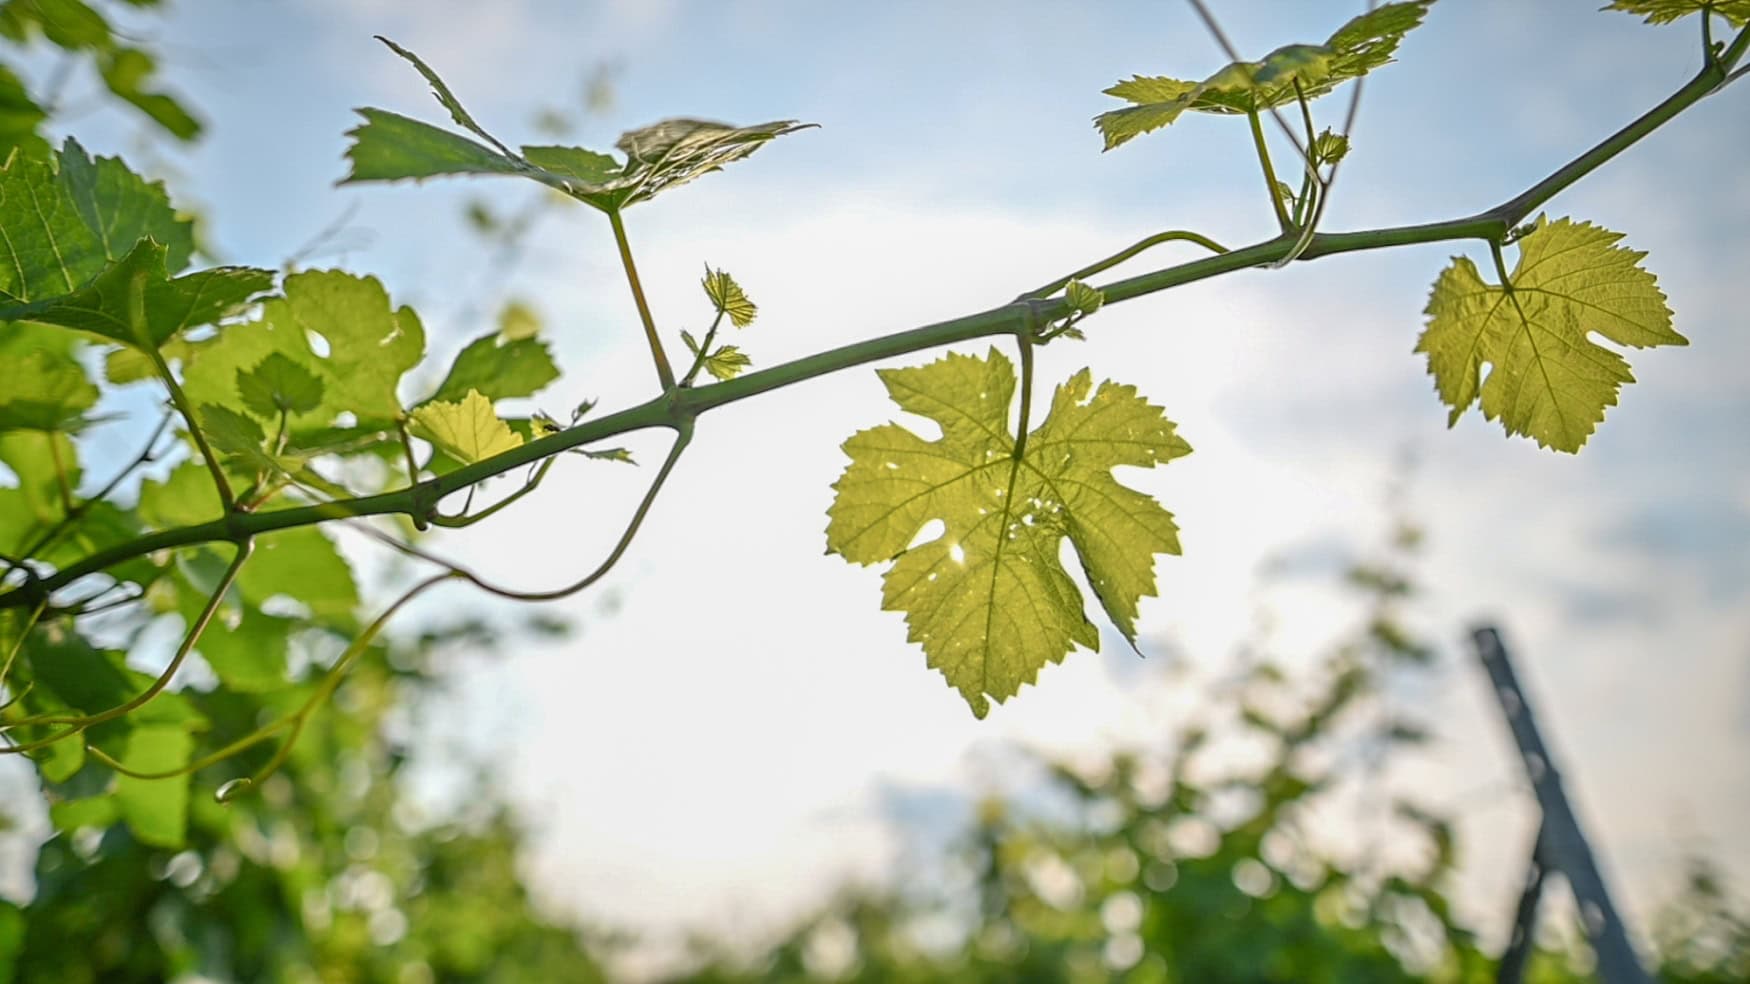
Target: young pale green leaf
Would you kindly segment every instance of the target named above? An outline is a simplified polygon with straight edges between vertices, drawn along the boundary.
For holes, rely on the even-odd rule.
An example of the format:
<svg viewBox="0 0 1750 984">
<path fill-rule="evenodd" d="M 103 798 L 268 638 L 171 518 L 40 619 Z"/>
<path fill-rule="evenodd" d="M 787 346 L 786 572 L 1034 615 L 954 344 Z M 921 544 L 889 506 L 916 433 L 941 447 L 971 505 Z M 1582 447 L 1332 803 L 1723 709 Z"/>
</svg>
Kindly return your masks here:
<svg viewBox="0 0 1750 984">
<path fill-rule="evenodd" d="M 544 340 L 532 337 L 524 337 L 506 341 L 502 332 L 477 338 L 458 354 L 446 377 L 428 401 L 456 401 L 464 399 L 470 391 L 477 391 L 491 400 L 531 396 L 561 375 Z"/>
<path fill-rule="evenodd" d="M 190 779 L 188 774 L 166 779 L 139 779 L 123 774 L 116 778 L 115 797 L 120 814 L 140 841 L 159 847 L 178 848 L 183 844 L 186 835 Z M 194 739 L 185 728 L 165 725 L 137 726 L 129 733 L 121 763 L 132 771 L 151 773 L 180 769 L 188 764 L 194 748 Z"/>
<path fill-rule="evenodd" d="M 303 414 L 315 410 L 321 403 L 323 395 L 322 380 L 309 370 L 280 352 L 273 352 L 252 369 L 237 371 L 237 391 L 244 406 L 257 416 L 271 419 L 282 413 Z"/>
<path fill-rule="evenodd" d="M 1655 24 L 1668 23 L 1693 14 L 1706 13 L 1723 17 L 1735 28 L 1740 28 L 1750 21 L 1750 0 L 1614 0 L 1604 9 L 1624 12 L 1644 17 L 1645 22 Z"/>
<path fill-rule="evenodd" d="M 1518 240 L 1520 257 L 1507 285 L 1486 284 L 1471 259 L 1459 257 L 1437 279 L 1426 310 L 1430 320 L 1415 348 L 1426 355 L 1440 397 L 1451 409 L 1449 424 L 1479 399 L 1485 418 L 1500 421 L 1509 433 L 1531 437 L 1541 445 L 1572 453 L 1583 446 L 1624 384 L 1634 381 L 1627 364 L 1617 353 L 1590 340 L 1591 332 L 1628 347 L 1688 344 L 1672 327 L 1672 315 L 1653 275 L 1638 265 L 1645 253 L 1615 245 L 1623 234 L 1563 218 L 1550 224 L 1540 217 L 1536 230 Z M 1492 367 L 1485 381 L 1481 376 L 1484 363 Z"/>
<path fill-rule="evenodd" d="M 11 307 L 43 302 L 79 291 L 112 264 L 130 254 L 141 240 L 149 237 L 164 245 L 164 269 L 172 274 L 184 268 L 193 249 L 192 224 L 176 216 L 161 185 L 144 181 L 114 158 L 91 159 L 77 142 L 69 138 L 54 161 L 15 155 L 0 171 L 0 232 L 9 247 L 0 258 L 0 301 Z"/>
<path fill-rule="evenodd" d="M 509 150 L 475 121 L 439 76 L 415 54 L 383 36 L 377 35 L 377 39 L 405 60 L 412 64 L 431 86 L 435 98 L 448 111 L 455 122 L 488 142 L 508 156 Z"/>
<path fill-rule="evenodd" d="M 353 167 L 341 183 L 371 181 L 420 180 L 436 176 L 470 174 L 526 174 L 528 169 L 516 159 L 446 130 L 384 110 L 366 107 L 356 110 L 366 121 L 346 134 L 354 141 L 345 153 Z"/>
<path fill-rule="evenodd" d="M 1313 145 L 1312 152 L 1316 164 L 1337 164 L 1348 154 L 1350 144 L 1347 137 L 1327 129 L 1319 134 Z"/>
<path fill-rule="evenodd" d="M 1292 44 L 1278 48 L 1257 62 L 1231 62 L 1199 83 L 1163 77 L 1137 76 L 1106 89 L 1106 94 L 1128 101 L 1134 105 L 1095 117 L 1108 151 L 1137 136 L 1168 125 L 1188 111 L 1222 114 L 1247 114 L 1327 94 L 1344 82 L 1360 77 L 1389 62 L 1404 36 L 1422 22 L 1433 0 L 1406 0 L 1384 5 L 1353 18 L 1331 35 L 1323 45 Z"/>
<path fill-rule="evenodd" d="M 379 280 L 335 271 L 315 270 L 287 276 L 281 294 L 262 303 L 259 319 L 227 326 L 215 338 L 190 345 L 185 358 L 182 387 L 192 403 L 226 405 L 238 403 L 237 373 L 254 369 L 276 351 L 322 381 L 321 403 L 313 410 L 291 416 L 294 430 L 325 426 L 342 412 L 352 412 L 360 425 L 389 424 L 403 412 L 396 390 L 401 376 L 422 359 L 426 337 L 418 315 L 407 307 L 395 308 Z M 325 342 L 326 352 L 319 355 L 310 342 L 312 334 Z M 262 418 L 276 423 L 277 413 Z"/>
<path fill-rule="evenodd" d="M 96 403 L 99 391 L 87 378 L 83 368 L 72 357 L 49 351 L 38 350 L 0 356 L 0 376 L 8 381 L 0 393 L 0 430 L 76 431 L 82 426 L 84 413 Z"/>
<path fill-rule="evenodd" d="M 1071 279 L 1065 286 L 1065 300 L 1073 317 L 1083 317 L 1094 313 L 1102 306 L 1105 298 L 1102 292 L 1078 280 Z"/>
<path fill-rule="evenodd" d="M 736 328 L 745 328 L 754 321 L 757 315 L 757 307 L 748 297 L 733 277 L 723 270 L 713 270 L 708 267 L 701 286 L 717 312 L 727 316 Z"/>
<path fill-rule="evenodd" d="M 441 450 L 464 464 L 474 463 L 519 446 L 524 442 L 495 412 L 492 401 L 476 390 L 469 390 L 460 402 L 432 401 L 414 411 L 410 418 L 415 435 L 430 441 Z"/>
<path fill-rule="evenodd" d="M 1190 452 L 1170 421 L 1129 386 L 1104 381 L 1095 393 L 1087 369 L 1057 387 L 1047 419 L 1029 435 L 1019 461 L 1008 421 L 1016 383 L 1012 364 L 994 349 L 983 359 L 954 354 L 922 367 L 880 372 L 890 394 L 903 410 L 933 419 L 942 429 L 942 439 L 930 442 L 894 423 L 857 433 L 843 447 L 852 460 L 837 483 L 827 534 L 828 549 L 859 565 L 892 561 L 884 579 L 883 608 L 905 612 L 911 641 L 921 643 L 931 667 L 940 670 L 981 718 L 988 710 L 987 696 L 1001 702 L 1078 644 L 1097 650 L 1100 634 L 1086 616 L 1082 595 L 1059 561 L 1060 543 L 1068 537 L 1106 614 L 1126 638 L 1134 641 L 1138 600 L 1154 593 L 1154 554 L 1180 552 L 1173 517 L 1153 499 L 1117 483 L 1110 470 L 1120 465 L 1151 467 Z M 939 538 L 913 546 L 923 527 L 939 519 L 945 528 Z"/>
<path fill-rule="evenodd" d="M 735 345 L 722 345 L 707 355 L 703 364 L 707 372 L 719 381 L 731 379 L 752 366 L 751 359 Z"/>
<path fill-rule="evenodd" d="M 141 240 L 124 258 L 100 271 L 91 281 L 65 294 L 28 303 L 0 305 L 0 319 L 31 321 L 87 331 L 140 350 L 155 348 L 182 331 L 215 322 L 238 312 L 254 297 L 271 287 L 274 275 L 271 271 L 244 267 L 216 267 L 169 279 L 166 270 L 166 247 L 150 239 Z M 140 308 L 135 310 L 136 293 Z"/>
</svg>

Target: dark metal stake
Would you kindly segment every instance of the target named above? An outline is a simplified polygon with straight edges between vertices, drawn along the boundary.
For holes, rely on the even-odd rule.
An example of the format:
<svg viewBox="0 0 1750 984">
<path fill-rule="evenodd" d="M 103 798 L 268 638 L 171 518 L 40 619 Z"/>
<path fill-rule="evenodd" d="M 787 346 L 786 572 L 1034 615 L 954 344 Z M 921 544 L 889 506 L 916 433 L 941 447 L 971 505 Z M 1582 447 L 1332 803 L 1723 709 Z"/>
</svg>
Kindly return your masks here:
<svg viewBox="0 0 1750 984">
<path fill-rule="evenodd" d="M 1487 625 L 1472 632 L 1476 653 L 1488 673 L 1541 808 L 1541 827 L 1533 856 L 1540 866 L 1557 869 L 1569 884 L 1578 907 L 1583 928 L 1595 953 L 1599 976 L 1607 984 L 1653 984 L 1628 939 L 1625 925 L 1615 908 L 1578 821 L 1563 790 L 1558 773 L 1537 728 L 1530 707 L 1512 669 L 1508 655 L 1496 629 Z"/>
<path fill-rule="evenodd" d="M 1521 984 L 1525 967 L 1535 947 L 1535 935 L 1536 921 L 1546 870 L 1539 847 L 1542 836 L 1541 828 L 1534 841 L 1525 884 L 1516 909 L 1514 926 L 1506 949 L 1501 956 L 1497 971 L 1497 984 Z"/>
</svg>

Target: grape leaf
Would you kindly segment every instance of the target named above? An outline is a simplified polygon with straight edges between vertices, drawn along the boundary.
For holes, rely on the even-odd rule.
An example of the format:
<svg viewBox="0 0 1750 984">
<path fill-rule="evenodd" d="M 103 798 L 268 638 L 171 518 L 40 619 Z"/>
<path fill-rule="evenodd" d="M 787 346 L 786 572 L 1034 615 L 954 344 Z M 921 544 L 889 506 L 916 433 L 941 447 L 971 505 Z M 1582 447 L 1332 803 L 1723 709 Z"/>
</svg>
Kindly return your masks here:
<svg viewBox="0 0 1750 984">
<path fill-rule="evenodd" d="M 186 329 L 212 323 L 235 313 L 273 283 L 272 271 L 243 267 L 216 267 L 169 279 L 165 270 L 166 247 L 149 239 L 140 241 L 122 260 L 103 269 L 92 281 L 66 294 L 27 304 L 0 304 L 0 319 L 27 320 L 87 331 L 138 349 L 153 348 Z M 136 332 L 132 307 L 137 283 L 142 303 L 143 334 Z"/>
<path fill-rule="evenodd" d="M 423 326 L 411 307 L 394 308 L 380 281 L 341 272 L 316 270 L 291 275 L 284 280 L 282 295 L 263 302 L 259 319 L 226 327 L 216 338 L 187 347 L 182 387 L 192 404 L 238 404 L 237 373 L 255 368 L 273 353 L 279 353 L 322 381 L 323 396 L 316 409 L 290 417 L 294 429 L 323 427 L 344 411 L 354 414 L 361 425 L 388 424 L 402 413 L 397 388 L 401 376 L 421 360 L 425 343 Z M 309 336 L 318 335 L 326 345 L 326 354 L 316 353 Z"/>
<path fill-rule="evenodd" d="M 1633 348 L 1689 344 L 1672 327 L 1672 315 L 1653 275 L 1638 265 L 1645 253 L 1615 245 L 1623 234 L 1563 218 L 1552 223 L 1540 216 L 1533 231 L 1518 240 L 1519 260 L 1506 286 L 1485 283 L 1471 259 L 1457 256 L 1436 281 L 1426 311 L 1430 319 L 1415 348 L 1425 354 L 1440 397 L 1451 409 L 1449 425 L 1479 400 L 1485 418 L 1500 421 L 1509 433 L 1529 436 L 1541 445 L 1568 452 L 1578 452 L 1617 397 L 1622 385 L 1634 381 L 1626 362 L 1616 353 L 1589 340 L 1589 332 Z M 1480 371 L 1485 362 L 1493 367 L 1484 380 Z"/>
<path fill-rule="evenodd" d="M 723 270 L 712 270 L 708 267 L 701 285 L 717 312 L 728 316 L 735 328 L 744 328 L 753 322 L 757 315 L 757 307 L 748 297 L 733 277 Z"/>
<path fill-rule="evenodd" d="M 704 357 L 702 365 L 713 377 L 721 381 L 733 378 L 752 365 L 751 359 L 735 345 L 724 345 L 718 347 Z M 691 354 L 697 359 L 700 355 L 700 344 L 688 331 L 682 330 L 681 335 Z"/>
<path fill-rule="evenodd" d="M 115 797 L 121 816 L 142 842 L 166 848 L 181 847 L 186 834 L 189 790 L 189 775 L 163 779 L 139 779 L 121 773 L 116 780 Z M 150 773 L 178 769 L 188 764 L 194 747 L 194 739 L 185 728 L 161 725 L 135 727 L 128 736 L 122 763 L 131 770 Z"/>
<path fill-rule="evenodd" d="M 289 635 L 298 620 L 263 613 L 253 607 L 245 607 L 237 624 L 225 626 L 223 631 L 208 630 L 198 642 L 197 650 L 229 690 L 249 693 L 269 692 L 285 687 Z"/>
<path fill-rule="evenodd" d="M 1083 597 L 1059 561 L 1061 541 L 1068 537 L 1104 610 L 1126 639 L 1134 641 L 1138 599 L 1154 593 L 1154 554 L 1180 552 L 1173 517 L 1151 498 L 1117 483 L 1110 470 L 1119 465 L 1150 467 L 1191 452 L 1168 419 L 1128 386 L 1104 381 L 1090 398 L 1091 374 L 1084 369 L 1056 389 L 1048 418 L 1030 434 L 1019 462 L 1008 421 L 1016 381 L 1011 363 L 994 349 L 983 359 L 954 354 L 922 367 L 880 371 L 883 381 L 900 408 L 938 422 L 942 439 L 930 442 L 893 423 L 857 433 L 843 447 L 852 460 L 838 481 L 827 532 L 828 549 L 859 565 L 893 561 L 884 578 L 883 608 L 906 612 L 909 641 L 922 643 L 930 666 L 941 671 L 980 718 L 988 711 L 987 695 L 999 702 L 1017 693 L 1047 661 L 1060 661 L 1075 643 L 1097 651 L 1100 635 L 1085 614 Z M 941 537 L 912 546 L 912 542 L 933 519 L 945 524 Z"/>
<path fill-rule="evenodd" d="M 1355 79 L 1390 62 L 1403 37 L 1422 22 L 1433 0 L 1407 0 L 1386 4 L 1350 19 L 1321 45 L 1294 44 L 1280 47 L 1256 62 L 1231 62 L 1200 82 L 1138 75 L 1106 89 L 1104 93 L 1133 103 L 1130 107 L 1101 114 L 1093 121 L 1104 136 L 1107 151 L 1143 134 L 1170 124 L 1186 111 L 1226 114 L 1257 112 L 1296 101 L 1299 93 L 1310 99 L 1327 94 L 1344 82 Z"/>
<path fill-rule="evenodd" d="M 516 159 L 497 152 L 463 136 L 392 112 L 367 107 L 355 110 L 366 119 L 364 123 L 346 133 L 354 141 L 345 154 L 352 163 L 351 171 L 340 183 L 370 181 L 421 180 L 429 177 L 464 174 L 521 174 L 525 168 Z"/>
<path fill-rule="evenodd" d="M 476 390 L 469 390 L 460 402 L 432 401 L 414 411 L 410 418 L 416 435 L 431 442 L 443 451 L 464 464 L 473 463 L 519 446 L 523 443 L 521 436 L 512 431 L 496 414 L 491 400 Z"/>
<path fill-rule="evenodd" d="M 147 183 L 115 158 L 91 159 L 77 142 L 69 138 L 55 161 L 15 155 L 0 172 L 0 233 L 9 247 L 0 258 L 0 302 L 23 305 L 69 294 L 88 284 L 111 263 L 129 254 L 141 239 L 150 237 L 165 246 L 165 271 L 175 273 L 185 267 L 193 250 L 192 224 L 176 216 L 160 183 Z"/>
<path fill-rule="evenodd" d="M 321 404 L 323 389 L 321 380 L 310 371 L 278 351 L 269 355 L 251 371 L 238 370 L 237 389 L 243 404 L 258 417 L 271 418 L 282 412 L 293 414 L 309 413 Z"/>
<path fill-rule="evenodd" d="M 1750 21 L 1750 0 L 1614 0 L 1605 9 L 1642 16 L 1646 23 L 1657 24 L 1668 23 L 1693 14 L 1706 12 L 1724 17 L 1735 28 L 1740 28 Z"/>
<path fill-rule="evenodd" d="M 398 55 L 412 64 L 431 86 L 434 96 L 449 113 L 455 122 L 508 154 L 508 150 L 474 120 L 439 76 L 416 55 L 387 38 L 377 34 L 376 39 L 383 43 Z"/>
<path fill-rule="evenodd" d="M 473 341 L 458 354 L 445 378 L 428 401 L 456 401 L 465 397 L 470 390 L 476 390 L 492 400 L 530 396 L 558 378 L 560 374 L 546 343 L 538 338 L 524 337 L 506 341 L 501 332 L 483 336 Z"/>
<path fill-rule="evenodd" d="M 7 358 L 0 370 L 6 375 L 7 385 L 0 393 L 0 431 L 22 429 L 49 431 L 74 431 L 82 426 L 84 412 L 96 403 L 99 391 L 88 380 L 82 367 L 70 357 L 49 351 L 35 350 Z"/>
</svg>

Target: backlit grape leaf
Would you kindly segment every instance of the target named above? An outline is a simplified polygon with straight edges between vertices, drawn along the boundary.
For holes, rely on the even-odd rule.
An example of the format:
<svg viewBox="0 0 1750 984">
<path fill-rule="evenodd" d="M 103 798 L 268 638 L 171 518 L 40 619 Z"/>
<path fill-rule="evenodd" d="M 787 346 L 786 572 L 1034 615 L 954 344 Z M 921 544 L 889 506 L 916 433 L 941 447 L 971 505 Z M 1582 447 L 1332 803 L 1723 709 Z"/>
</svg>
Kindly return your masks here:
<svg viewBox="0 0 1750 984">
<path fill-rule="evenodd" d="M 664 190 L 683 184 L 749 156 L 766 143 L 780 136 L 816 126 L 792 120 L 781 120 L 741 127 L 712 121 L 676 118 L 624 133 L 615 146 L 628 157 L 620 181 L 631 185 L 632 191 L 625 204 L 651 199 Z"/>
<path fill-rule="evenodd" d="M 215 322 L 238 312 L 252 298 L 271 287 L 274 275 L 270 270 L 242 267 L 216 267 L 168 279 L 165 266 L 166 248 L 150 239 L 141 241 L 122 260 L 105 268 L 90 282 L 66 294 L 27 304 L 0 304 L 0 319 L 26 320 L 88 331 L 135 348 L 155 347 L 183 330 Z M 142 325 L 134 326 L 134 291 L 140 292 Z"/>
<path fill-rule="evenodd" d="M 470 390 L 475 390 L 492 400 L 530 396 L 560 376 L 546 342 L 535 337 L 524 337 L 506 341 L 502 333 L 494 333 L 474 340 L 458 354 L 446 377 L 429 400 L 440 401 L 457 401 L 465 397 Z"/>
<path fill-rule="evenodd" d="M 183 389 L 193 404 L 237 405 L 237 373 L 254 369 L 276 351 L 321 380 L 322 400 L 313 411 L 292 414 L 293 429 L 322 427 L 344 412 L 353 414 L 361 425 L 388 425 L 402 412 L 397 390 L 400 377 L 423 357 L 425 338 L 420 320 L 410 307 L 394 308 L 380 281 L 341 272 L 316 270 L 294 274 L 284 279 L 283 294 L 263 302 L 258 320 L 229 325 L 212 340 L 191 345 L 184 360 Z M 318 335 L 327 352 L 319 355 L 309 339 Z M 276 414 L 263 417 L 264 422 L 277 423 Z"/>
<path fill-rule="evenodd" d="M 1231 62 L 1200 82 L 1161 77 L 1137 76 L 1108 88 L 1104 93 L 1133 103 L 1130 107 L 1101 114 L 1094 119 L 1108 151 L 1141 134 L 1169 125 L 1186 111 L 1242 115 L 1297 101 L 1297 91 L 1309 99 L 1328 94 L 1343 82 L 1358 78 L 1390 62 L 1403 37 L 1422 22 L 1433 0 L 1408 0 L 1384 5 L 1350 19 L 1322 45 L 1293 44 L 1280 47 L 1256 62 Z"/>
<path fill-rule="evenodd" d="M 716 310 L 727 316 L 735 327 L 744 328 L 753 322 L 757 315 L 757 307 L 748 297 L 733 277 L 723 270 L 712 270 L 707 266 L 707 272 L 702 281 L 702 287 Z"/>
<path fill-rule="evenodd" d="M 186 834 L 189 788 L 189 775 L 163 779 L 139 779 L 121 773 L 116 780 L 115 797 L 121 816 L 142 842 L 165 848 L 181 847 Z M 128 736 L 122 764 L 133 771 L 150 773 L 178 769 L 188 764 L 194 747 L 194 739 L 185 728 L 162 725 L 136 726 Z"/>
<path fill-rule="evenodd" d="M 243 404 L 258 417 L 271 418 L 282 412 L 293 414 L 309 413 L 320 405 L 323 393 L 322 381 L 310 371 L 279 352 L 273 352 L 252 370 L 238 370 L 237 389 Z"/>
<path fill-rule="evenodd" d="M 1671 22 L 1686 16 L 1706 11 L 1722 16 L 1735 28 L 1740 28 L 1750 21 L 1750 0 L 1614 0 L 1604 9 L 1625 12 L 1643 17 L 1647 23 L 1659 24 Z"/>
<path fill-rule="evenodd" d="M 73 431 L 81 427 L 84 412 L 94 405 L 98 396 L 98 389 L 89 382 L 82 367 L 71 357 L 48 351 L 37 350 L 6 358 L 0 369 L 6 376 L 6 384 L 0 391 L 0 431 L 17 429 Z"/>
<path fill-rule="evenodd" d="M 129 254 L 141 239 L 149 237 L 164 245 L 166 272 L 175 273 L 185 267 L 193 250 L 192 224 L 176 216 L 160 183 L 143 181 L 116 158 L 91 159 L 77 142 L 69 138 L 58 156 L 58 168 L 48 160 L 16 155 L 0 171 L 0 233 L 9 247 L 0 255 L 0 301 L 9 305 L 38 302 L 72 293 L 90 282 L 111 263 Z"/>
<path fill-rule="evenodd" d="M 1023 457 L 1016 462 L 1009 418 L 1016 382 L 1011 362 L 994 350 L 983 359 L 953 354 L 922 367 L 880 371 L 891 397 L 905 410 L 937 421 L 943 437 L 931 442 L 894 423 L 859 432 L 843 445 L 852 460 L 838 481 L 827 533 L 828 549 L 859 565 L 893 561 L 884 578 L 883 608 L 906 612 L 909 640 L 922 644 L 930 666 L 941 671 L 981 718 L 988 709 L 987 696 L 1000 702 L 1031 682 L 1044 663 L 1059 661 L 1075 644 L 1098 650 L 1100 634 L 1086 616 L 1082 595 L 1059 561 L 1061 541 L 1068 537 L 1104 610 L 1126 639 L 1134 640 L 1138 600 L 1154 593 L 1154 554 L 1180 552 L 1173 517 L 1153 499 L 1118 483 L 1110 470 L 1119 465 L 1151 467 L 1190 452 L 1170 421 L 1129 386 L 1104 381 L 1095 392 L 1087 369 L 1057 387 L 1047 419 L 1028 436 Z M 924 527 L 939 519 L 944 532 L 928 542 L 912 545 Z"/>
<path fill-rule="evenodd" d="M 1415 348 L 1425 354 L 1440 397 L 1451 409 L 1449 424 L 1479 399 L 1485 418 L 1501 421 L 1507 432 L 1531 437 L 1543 446 L 1574 453 L 1585 443 L 1624 384 L 1634 381 L 1627 364 L 1617 353 L 1590 340 L 1591 332 L 1625 346 L 1687 345 L 1687 340 L 1672 329 L 1672 315 L 1653 275 L 1638 265 L 1645 253 L 1615 245 L 1623 234 L 1564 218 L 1551 223 L 1540 217 L 1534 230 L 1518 240 L 1520 255 L 1508 289 L 1484 282 L 1472 260 L 1457 256 L 1436 281 L 1426 311 L 1430 319 Z M 1492 366 L 1484 380 L 1482 365 Z"/>
<path fill-rule="evenodd" d="M 464 464 L 473 463 L 519 446 L 523 443 L 521 436 L 512 431 L 495 413 L 492 401 L 476 390 L 469 390 L 460 402 L 432 401 L 414 411 L 410 418 L 415 435 L 431 442 L 444 452 Z"/>
</svg>

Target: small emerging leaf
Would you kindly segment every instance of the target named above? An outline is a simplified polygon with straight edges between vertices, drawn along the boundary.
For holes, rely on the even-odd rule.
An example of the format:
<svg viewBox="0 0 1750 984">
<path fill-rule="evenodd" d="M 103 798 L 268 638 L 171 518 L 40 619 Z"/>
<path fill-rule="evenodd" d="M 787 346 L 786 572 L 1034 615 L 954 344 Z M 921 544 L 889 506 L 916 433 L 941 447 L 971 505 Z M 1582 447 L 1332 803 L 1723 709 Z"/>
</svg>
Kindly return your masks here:
<svg viewBox="0 0 1750 984">
<path fill-rule="evenodd" d="M 1624 384 L 1634 381 L 1626 362 L 1615 352 L 1590 341 L 1591 332 L 1628 347 L 1688 344 L 1672 327 L 1672 315 L 1653 275 L 1638 265 L 1645 254 L 1615 245 L 1623 234 L 1566 219 L 1546 224 L 1540 217 L 1538 229 L 1519 240 L 1519 260 L 1507 286 L 1485 283 L 1471 259 L 1459 257 L 1438 277 L 1427 307 L 1428 323 L 1415 348 L 1425 354 L 1441 398 L 1451 409 L 1449 424 L 1479 400 L 1486 419 L 1500 420 L 1508 433 L 1529 436 L 1543 446 L 1574 453 L 1582 447 Z M 1484 380 L 1484 363 L 1493 367 Z"/>
<path fill-rule="evenodd" d="M 757 307 L 748 297 L 733 277 L 723 270 L 712 270 L 708 267 L 701 285 L 716 311 L 727 316 L 736 328 L 744 328 L 753 322 L 757 315 Z"/>
<path fill-rule="evenodd" d="M 460 402 L 433 401 L 415 410 L 410 418 L 416 435 L 430 441 L 446 453 L 465 464 L 474 463 L 522 445 L 522 438 L 497 416 L 491 400 L 476 390 L 470 390 Z"/>
<path fill-rule="evenodd" d="M 751 359 L 737 347 L 732 345 L 722 345 L 705 357 L 704 368 L 716 379 L 720 381 L 731 379 L 738 375 L 752 365 Z"/>
<path fill-rule="evenodd" d="M 1104 303 L 1104 293 L 1080 281 L 1071 279 L 1065 286 L 1065 300 L 1069 307 L 1073 317 L 1082 317 L 1096 312 Z"/>
<path fill-rule="evenodd" d="M 828 549 L 857 564 L 893 562 L 884 578 L 883 608 L 906 612 L 909 640 L 922 644 L 930 666 L 941 671 L 981 718 L 988 709 L 987 697 L 1001 702 L 1076 645 L 1098 650 L 1100 634 L 1086 616 L 1082 595 L 1059 561 L 1062 540 L 1068 538 L 1103 609 L 1127 640 L 1134 640 L 1138 600 L 1154 593 L 1153 555 L 1180 552 L 1176 525 L 1155 500 L 1118 483 L 1111 472 L 1116 466 L 1151 467 L 1191 452 L 1170 421 L 1131 387 L 1105 381 L 1095 390 L 1085 368 L 1056 389 L 1047 418 L 1029 436 L 1019 460 L 1008 422 L 1016 384 L 1012 363 L 993 349 L 983 360 L 953 353 L 924 367 L 880 371 L 890 394 L 902 409 L 937 421 L 943 437 L 931 442 L 894 423 L 854 434 L 843 446 L 851 461 L 837 483 L 827 531 Z M 913 545 L 923 527 L 938 519 L 944 524 L 941 537 Z"/>
</svg>

